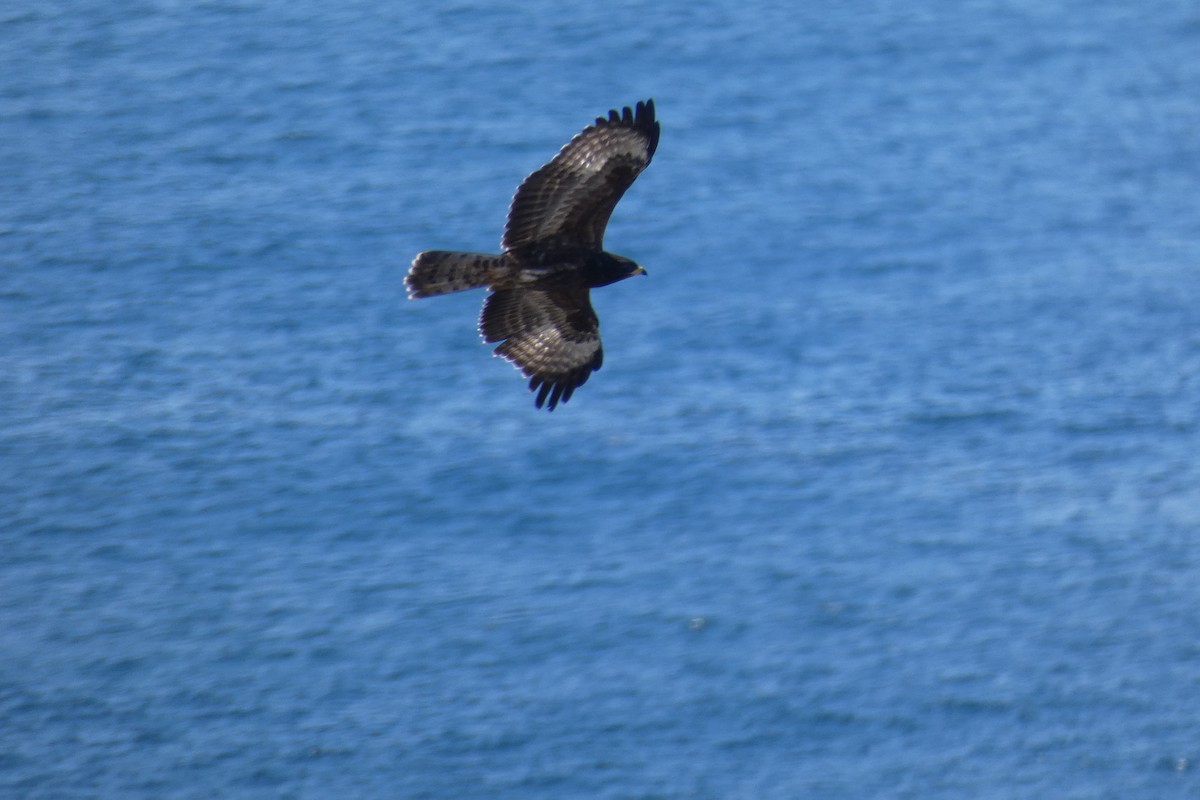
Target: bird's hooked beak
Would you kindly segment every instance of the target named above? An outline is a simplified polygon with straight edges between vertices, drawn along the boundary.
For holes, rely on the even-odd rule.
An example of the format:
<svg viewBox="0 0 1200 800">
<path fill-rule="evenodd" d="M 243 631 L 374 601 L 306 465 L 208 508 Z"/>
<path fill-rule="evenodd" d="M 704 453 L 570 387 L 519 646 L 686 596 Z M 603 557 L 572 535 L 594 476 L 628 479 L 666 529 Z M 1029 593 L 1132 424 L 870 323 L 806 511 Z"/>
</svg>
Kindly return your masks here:
<svg viewBox="0 0 1200 800">
<path fill-rule="evenodd" d="M 630 276 L 637 275 L 649 275 L 645 268 L 640 265 L 636 265 Z"/>
</svg>

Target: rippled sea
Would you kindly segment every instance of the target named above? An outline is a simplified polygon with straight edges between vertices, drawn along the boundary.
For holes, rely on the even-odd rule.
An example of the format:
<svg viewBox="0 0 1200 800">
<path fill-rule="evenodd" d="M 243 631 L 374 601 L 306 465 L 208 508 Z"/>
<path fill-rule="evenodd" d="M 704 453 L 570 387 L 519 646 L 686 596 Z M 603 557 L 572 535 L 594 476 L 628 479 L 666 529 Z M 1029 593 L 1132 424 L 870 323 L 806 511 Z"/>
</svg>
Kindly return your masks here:
<svg viewBox="0 0 1200 800">
<path fill-rule="evenodd" d="M 781 3 L 743 2 L 489 3 L 17 0 L 0 8 L 0 798 L 1191 798 L 1200 793 L 1200 9 L 1170 0 Z M 414 253 L 429 248 L 496 250 L 514 186 L 594 116 L 652 95 L 664 128 L 656 160 L 617 208 L 606 243 L 651 273 L 595 292 L 606 349 L 605 368 L 553 415 L 536 410 L 520 376 L 478 341 L 479 292 L 410 303 L 401 280 Z"/>
</svg>

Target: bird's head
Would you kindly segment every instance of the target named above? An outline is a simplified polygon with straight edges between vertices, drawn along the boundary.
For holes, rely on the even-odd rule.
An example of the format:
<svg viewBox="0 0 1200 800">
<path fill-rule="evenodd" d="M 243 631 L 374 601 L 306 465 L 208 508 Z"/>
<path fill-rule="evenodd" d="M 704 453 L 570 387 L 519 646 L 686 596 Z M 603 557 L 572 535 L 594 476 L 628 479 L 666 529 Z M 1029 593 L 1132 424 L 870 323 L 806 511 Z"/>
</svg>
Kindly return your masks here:
<svg viewBox="0 0 1200 800">
<path fill-rule="evenodd" d="M 614 258 L 624 271 L 623 277 L 632 277 L 638 275 L 647 275 L 648 273 L 645 268 L 631 259 L 623 256 L 616 255 Z"/>
<path fill-rule="evenodd" d="M 608 285 L 636 275 L 642 275 L 647 274 L 645 269 L 634 261 L 626 257 L 601 251 L 589 260 L 585 269 L 586 281 L 589 286 L 596 287 Z"/>
</svg>

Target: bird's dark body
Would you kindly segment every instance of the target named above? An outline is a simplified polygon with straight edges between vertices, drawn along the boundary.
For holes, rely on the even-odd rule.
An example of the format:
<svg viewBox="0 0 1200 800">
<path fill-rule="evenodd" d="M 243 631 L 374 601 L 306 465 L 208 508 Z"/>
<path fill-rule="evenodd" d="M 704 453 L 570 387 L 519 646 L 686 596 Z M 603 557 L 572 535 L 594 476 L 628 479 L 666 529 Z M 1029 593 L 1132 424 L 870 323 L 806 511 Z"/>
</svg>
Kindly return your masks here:
<svg viewBox="0 0 1200 800">
<path fill-rule="evenodd" d="M 612 284 L 636 274 L 637 264 L 629 259 L 602 251 L 577 248 L 531 248 L 507 254 L 520 280 L 539 280 L 543 275 L 550 277 L 563 272 L 573 273 L 572 279 L 590 288 L 598 288 Z"/>
<path fill-rule="evenodd" d="M 650 161 L 660 137 L 652 100 L 599 119 L 569 142 L 552 161 L 526 178 L 514 197 L 502 244 L 505 252 L 496 255 L 453 251 L 426 251 L 417 256 L 405 281 L 413 299 L 479 287 L 491 288 L 478 324 L 485 341 L 500 343 L 494 352 L 517 365 L 529 378 L 539 408 L 546 404 L 551 410 L 569 398 L 603 362 L 598 319 L 590 303 L 590 290 L 646 272 L 631 259 L 603 251 L 602 239 L 609 216 L 626 189 Z"/>
</svg>

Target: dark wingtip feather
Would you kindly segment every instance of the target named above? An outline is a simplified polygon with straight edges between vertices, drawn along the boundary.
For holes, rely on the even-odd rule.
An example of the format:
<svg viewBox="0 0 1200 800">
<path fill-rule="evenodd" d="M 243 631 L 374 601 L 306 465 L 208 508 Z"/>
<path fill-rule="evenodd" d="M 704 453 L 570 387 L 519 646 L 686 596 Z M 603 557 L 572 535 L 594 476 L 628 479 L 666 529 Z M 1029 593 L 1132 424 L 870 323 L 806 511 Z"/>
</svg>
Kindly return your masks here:
<svg viewBox="0 0 1200 800">
<path fill-rule="evenodd" d="M 644 101 L 639 101 L 632 107 L 626 106 L 621 109 L 610 109 L 607 117 L 601 116 L 596 118 L 596 125 L 601 126 L 616 124 L 640 128 L 648 132 L 653 128 L 657 128 L 654 99 L 650 98 Z"/>
<path fill-rule="evenodd" d="M 661 127 L 656 118 L 654 100 L 650 98 L 637 104 L 636 124 L 639 129 L 643 130 L 650 139 L 649 152 L 652 157 L 657 147 L 661 133 Z"/>
<path fill-rule="evenodd" d="M 649 98 L 644 101 L 638 101 L 634 107 L 624 106 L 620 111 L 611 108 L 607 117 L 596 117 L 596 126 L 602 127 L 614 124 L 634 128 L 642 132 L 649 140 L 649 154 L 653 156 L 661 134 L 661 128 L 656 118 L 655 104 L 653 98 Z"/>
<path fill-rule="evenodd" d="M 553 411 L 558 401 L 557 393 L 551 393 L 556 385 L 540 377 L 536 376 L 531 379 L 529 387 L 531 391 L 537 391 L 535 402 L 536 408 L 540 409 L 545 407 L 548 395 L 550 400 L 548 410 Z"/>
<path fill-rule="evenodd" d="M 534 375 L 529 382 L 529 390 L 538 392 L 535 398 L 535 407 L 539 409 L 543 407 L 550 385 L 546 383 L 542 377 Z"/>
<path fill-rule="evenodd" d="M 635 118 L 638 125 L 647 128 L 657 128 L 658 124 L 656 118 L 654 99 L 650 98 L 645 101 L 638 101 L 635 113 Z"/>
<path fill-rule="evenodd" d="M 590 376 L 590 369 L 586 368 L 576 372 L 564 375 L 556 379 L 549 379 L 543 376 L 533 376 L 529 382 L 529 388 L 531 392 L 537 392 L 534 400 L 536 408 L 552 411 L 561 403 L 566 403 L 573 395 L 576 389 L 585 384 Z"/>
</svg>

